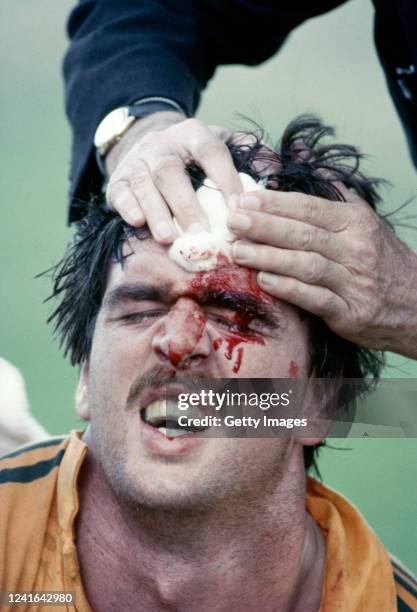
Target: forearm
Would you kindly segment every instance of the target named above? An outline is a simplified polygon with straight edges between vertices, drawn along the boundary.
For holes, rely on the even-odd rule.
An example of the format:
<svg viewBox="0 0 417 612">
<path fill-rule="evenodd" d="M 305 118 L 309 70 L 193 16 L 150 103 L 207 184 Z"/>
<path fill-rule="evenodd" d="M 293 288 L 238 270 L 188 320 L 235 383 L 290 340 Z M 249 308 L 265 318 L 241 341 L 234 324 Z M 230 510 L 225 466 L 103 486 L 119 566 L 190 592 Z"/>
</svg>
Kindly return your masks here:
<svg viewBox="0 0 417 612">
<path fill-rule="evenodd" d="M 93 143 L 95 131 L 103 118 L 114 109 L 153 96 L 171 99 L 183 109 L 185 114 L 192 115 L 198 103 L 200 92 L 208 78 L 199 66 L 200 49 L 193 49 L 193 20 L 182 15 L 180 9 L 172 15 L 172 8 L 159 1 L 153 4 L 125 1 L 113 3 L 97 0 L 79 3 L 72 13 L 68 27 L 71 43 L 64 61 L 64 71 L 67 114 L 72 127 L 73 143 L 71 159 L 70 194 L 72 201 L 84 201 L 89 199 L 90 194 L 99 191 L 102 185 L 102 177 L 96 163 Z M 73 210 L 72 221 L 84 213 L 80 208 L 79 214 Z M 182 33 L 170 38 L 169 31 Z M 196 58 L 194 64 L 190 57 Z"/>
<path fill-rule="evenodd" d="M 189 117 L 195 113 L 202 90 L 218 65 L 229 63 L 244 63 L 255 64 L 265 60 L 279 48 L 289 31 L 309 16 L 316 13 L 315 9 L 292 10 L 277 6 L 237 0 L 233 7 L 222 1 L 177 3 L 173 0 L 153 0 L 149 2 L 122 0 L 116 3 L 103 0 L 81 0 L 73 10 L 68 23 L 68 32 L 71 42 L 64 63 L 67 113 L 73 130 L 73 144 L 71 160 L 70 195 L 73 201 L 83 201 L 102 186 L 102 178 L 95 162 L 93 142 L 95 130 L 104 116 L 114 109 L 148 97 L 159 96 L 174 100 Z M 255 29 L 263 34 L 256 45 L 247 45 Z M 71 221 L 83 214 L 81 209 L 79 214 L 72 214 Z"/>
<path fill-rule="evenodd" d="M 377 53 L 386 77 L 388 88 L 406 134 L 412 159 L 417 169 L 417 40 L 415 34 L 417 19 L 417 6 L 415 2 L 385 2 L 385 0 L 373 0 L 375 7 L 375 40 Z"/>
</svg>

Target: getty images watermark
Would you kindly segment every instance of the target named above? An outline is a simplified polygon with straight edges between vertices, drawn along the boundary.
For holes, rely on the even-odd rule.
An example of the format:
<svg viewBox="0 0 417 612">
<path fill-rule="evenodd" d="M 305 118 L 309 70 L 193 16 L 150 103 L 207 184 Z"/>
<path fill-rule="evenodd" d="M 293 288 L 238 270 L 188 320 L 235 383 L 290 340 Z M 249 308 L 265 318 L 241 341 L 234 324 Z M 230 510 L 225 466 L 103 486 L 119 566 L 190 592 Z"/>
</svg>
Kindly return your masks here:
<svg viewBox="0 0 417 612">
<path fill-rule="evenodd" d="M 307 417 L 299 418 L 271 417 L 264 414 L 262 416 L 227 414 L 220 416 L 209 414 L 200 413 L 200 408 L 208 408 L 216 411 L 246 407 L 255 408 L 264 411 L 279 407 L 285 408 L 290 406 L 291 401 L 292 389 L 281 393 L 274 392 L 252 393 L 227 391 L 223 392 L 203 389 L 198 392 L 180 393 L 177 402 L 178 410 L 185 411 L 199 409 L 198 414 L 187 415 L 185 414 L 178 416 L 178 425 L 185 428 L 232 427 L 240 427 L 257 429 L 261 426 L 266 428 L 279 427 L 290 429 L 297 427 L 307 427 L 308 421 Z"/>
<path fill-rule="evenodd" d="M 417 379 L 384 379 L 374 383 L 360 379 L 215 379 L 202 379 L 185 381 L 185 387 L 173 397 L 170 385 L 166 387 L 167 397 L 165 413 L 166 427 L 177 429 L 176 433 L 195 433 L 209 437 L 255 437 L 286 436 L 309 437 L 359 437 L 394 438 L 417 437 Z"/>
</svg>

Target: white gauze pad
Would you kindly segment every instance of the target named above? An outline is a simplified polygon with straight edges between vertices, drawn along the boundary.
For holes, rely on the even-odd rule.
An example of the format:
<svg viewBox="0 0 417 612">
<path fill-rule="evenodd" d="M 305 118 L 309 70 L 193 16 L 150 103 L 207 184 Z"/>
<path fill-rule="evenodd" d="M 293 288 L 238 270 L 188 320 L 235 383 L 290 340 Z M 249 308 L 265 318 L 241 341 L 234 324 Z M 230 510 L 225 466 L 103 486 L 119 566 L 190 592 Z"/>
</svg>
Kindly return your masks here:
<svg viewBox="0 0 417 612">
<path fill-rule="evenodd" d="M 210 231 L 204 231 L 196 233 L 184 232 L 179 225 L 174 216 L 174 222 L 179 235 L 170 248 L 169 255 L 178 265 L 190 272 L 206 271 L 232 263 L 231 246 L 233 242 L 237 237 L 228 229 L 226 221 L 230 211 L 221 192 L 210 179 L 205 179 L 203 185 L 197 190 L 196 194 L 200 204 L 208 217 L 210 225 Z M 238 173 L 245 192 L 266 189 L 261 183 L 257 183 L 252 177 L 245 173 Z"/>
</svg>

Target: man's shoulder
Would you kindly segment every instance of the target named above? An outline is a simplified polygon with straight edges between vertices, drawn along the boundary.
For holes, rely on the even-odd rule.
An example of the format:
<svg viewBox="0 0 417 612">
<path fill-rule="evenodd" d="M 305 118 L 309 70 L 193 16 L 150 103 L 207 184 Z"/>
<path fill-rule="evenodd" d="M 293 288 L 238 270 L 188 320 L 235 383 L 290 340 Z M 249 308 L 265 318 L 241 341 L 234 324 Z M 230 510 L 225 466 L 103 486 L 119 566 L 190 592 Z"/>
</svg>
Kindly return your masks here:
<svg viewBox="0 0 417 612">
<path fill-rule="evenodd" d="M 390 555 L 397 595 L 398 612 L 413 612 L 417 611 L 417 580 L 416 576 L 412 574 L 410 570 L 403 565 L 397 558 L 392 555 Z"/>
<path fill-rule="evenodd" d="M 0 511 L 3 525 L 7 522 L 7 517 L 10 511 L 15 512 L 21 506 L 25 506 L 33 512 L 34 508 L 42 505 L 40 494 L 42 493 L 43 499 L 50 497 L 55 489 L 58 469 L 68 444 L 68 437 L 53 437 L 37 443 L 25 446 L 7 454 L 0 458 L 0 494 L 2 502 Z M 31 499 L 35 502 L 35 506 L 31 506 Z"/>
<path fill-rule="evenodd" d="M 60 465 L 68 445 L 68 437 L 58 437 L 49 439 L 17 449 L 0 458 L 0 590 L 33 590 L 36 576 L 42 560 L 46 535 L 55 530 L 57 511 L 57 483 Z"/>
<path fill-rule="evenodd" d="M 57 454 L 61 457 L 68 443 L 68 436 L 56 436 L 47 438 L 39 442 L 28 444 L 4 455 L 0 456 L 0 485 L 9 482 L 30 482 L 48 474 L 47 467 L 43 462 L 56 458 Z M 55 465 L 60 465 L 58 461 Z"/>
</svg>

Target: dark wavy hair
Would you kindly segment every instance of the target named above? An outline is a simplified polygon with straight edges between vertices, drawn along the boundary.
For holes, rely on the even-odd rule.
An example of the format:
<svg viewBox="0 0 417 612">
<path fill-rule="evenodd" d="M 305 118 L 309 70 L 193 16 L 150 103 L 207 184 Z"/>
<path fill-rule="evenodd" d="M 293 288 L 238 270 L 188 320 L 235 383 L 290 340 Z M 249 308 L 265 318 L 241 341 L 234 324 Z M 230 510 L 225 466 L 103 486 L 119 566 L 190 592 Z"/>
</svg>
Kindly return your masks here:
<svg viewBox="0 0 417 612">
<path fill-rule="evenodd" d="M 362 154 L 353 146 L 328 142 L 328 138 L 335 135 L 333 129 L 322 124 L 318 118 L 311 116 L 301 116 L 290 123 L 275 148 L 265 146 L 260 136 L 252 133 L 250 138 L 232 137 L 227 143 L 237 170 L 247 173 L 257 180 L 262 179 L 268 188 L 309 194 L 336 201 L 345 201 L 333 182 L 339 181 L 362 198 L 375 210 L 379 199 L 376 189 L 380 180 L 367 177 L 359 170 Z M 107 208 L 104 198 L 100 196 L 91 199 L 86 208 L 86 215 L 76 224 L 74 237 L 69 245 L 63 258 L 52 270 L 53 290 L 49 299 L 58 297 L 59 303 L 48 318 L 73 366 L 81 363 L 90 353 L 96 318 L 105 292 L 108 268 L 111 263 L 123 261 L 123 246 L 131 238 L 145 239 L 151 237 L 148 228 L 132 228 L 118 215 Z M 311 371 L 316 378 L 356 379 L 363 382 L 353 390 L 351 384 L 340 385 L 339 398 L 341 405 L 351 405 L 354 397 L 367 390 L 378 377 L 384 364 L 382 353 L 361 347 L 334 334 L 319 317 L 303 312 L 309 322 Z M 305 468 L 317 467 L 315 461 L 319 445 L 304 448 Z M 194 188 L 199 188 L 205 176 L 201 169 L 192 164 L 188 169 Z"/>
</svg>

